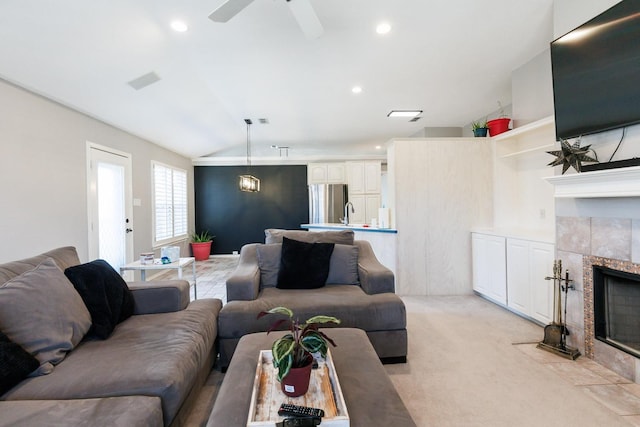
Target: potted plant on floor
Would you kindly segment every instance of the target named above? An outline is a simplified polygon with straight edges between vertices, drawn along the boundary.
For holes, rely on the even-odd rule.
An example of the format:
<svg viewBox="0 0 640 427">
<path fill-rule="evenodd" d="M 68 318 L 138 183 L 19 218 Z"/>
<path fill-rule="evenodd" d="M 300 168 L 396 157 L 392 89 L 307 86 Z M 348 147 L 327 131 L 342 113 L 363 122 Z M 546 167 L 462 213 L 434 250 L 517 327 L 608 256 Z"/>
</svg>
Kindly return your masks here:
<svg viewBox="0 0 640 427">
<path fill-rule="evenodd" d="M 329 343 L 335 347 L 337 345 L 328 336 L 319 330 L 319 324 L 332 323 L 339 324 L 340 320 L 334 317 L 321 315 L 314 316 L 301 323 L 297 317 L 294 321 L 294 313 L 286 307 L 276 307 L 268 311 L 263 311 L 258 314 L 258 318 L 271 314 L 280 314 L 288 317 L 274 322 L 268 332 L 274 331 L 288 322 L 290 332 L 282 337 L 275 340 L 272 346 L 272 352 L 274 367 L 278 369 L 277 377 L 281 384 L 281 388 L 284 394 L 291 397 L 295 397 L 303 395 L 307 392 L 314 358 L 312 353 L 317 353 L 325 359 Z"/>
<path fill-rule="evenodd" d="M 201 261 L 206 260 L 210 257 L 212 243 L 214 236 L 211 235 L 208 230 L 206 230 L 199 233 L 193 232 L 191 235 L 191 246 L 193 255 L 196 261 Z"/>
<path fill-rule="evenodd" d="M 472 130 L 475 138 L 476 137 L 486 137 L 488 129 L 487 123 L 486 119 L 483 121 L 476 121 L 472 122 Z"/>
</svg>

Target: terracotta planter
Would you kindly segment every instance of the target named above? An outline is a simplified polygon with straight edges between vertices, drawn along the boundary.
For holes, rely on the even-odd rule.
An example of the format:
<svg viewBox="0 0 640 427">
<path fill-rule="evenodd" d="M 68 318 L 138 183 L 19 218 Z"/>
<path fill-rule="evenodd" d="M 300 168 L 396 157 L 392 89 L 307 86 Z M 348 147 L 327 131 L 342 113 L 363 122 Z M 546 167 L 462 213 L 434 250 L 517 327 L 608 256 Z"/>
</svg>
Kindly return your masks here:
<svg viewBox="0 0 640 427">
<path fill-rule="evenodd" d="M 281 382 L 281 389 L 286 396 L 293 397 L 303 396 L 308 390 L 310 381 L 311 372 L 313 365 L 313 357 L 309 354 L 309 362 L 306 366 L 298 368 L 291 368 L 289 373 L 287 375 Z"/>
<path fill-rule="evenodd" d="M 497 119 L 491 120 L 487 122 L 488 127 L 490 136 L 495 136 L 505 132 L 509 130 L 508 126 L 511 120 L 510 118 L 499 118 Z"/>
<path fill-rule="evenodd" d="M 211 251 L 212 242 L 210 241 L 208 242 L 197 242 L 199 243 L 192 242 L 191 245 L 193 255 L 196 261 L 201 261 L 209 259 Z"/>
</svg>

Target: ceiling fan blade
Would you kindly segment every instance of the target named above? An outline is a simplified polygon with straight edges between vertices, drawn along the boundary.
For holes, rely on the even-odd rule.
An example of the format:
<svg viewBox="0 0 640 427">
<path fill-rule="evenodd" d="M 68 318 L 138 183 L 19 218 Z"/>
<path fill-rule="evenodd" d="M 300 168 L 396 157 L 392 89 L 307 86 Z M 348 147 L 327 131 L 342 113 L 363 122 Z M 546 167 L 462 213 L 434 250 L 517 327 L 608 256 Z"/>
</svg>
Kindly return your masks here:
<svg viewBox="0 0 640 427">
<path fill-rule="evenodd" d="M 324 30 L 309 0 L 287 0 L 287 2 L 293 15 L 307 38 L 311 39 L 315 39 L 319 37 L 323 34 Z"/>
<path fill-rule="evenodd" d="M 254 1 L 252 0 L 227 0 L 216 9 L 208 16 L 212 21 L 219 22 L 227 22 L 251 3 Z"/>
</svg>

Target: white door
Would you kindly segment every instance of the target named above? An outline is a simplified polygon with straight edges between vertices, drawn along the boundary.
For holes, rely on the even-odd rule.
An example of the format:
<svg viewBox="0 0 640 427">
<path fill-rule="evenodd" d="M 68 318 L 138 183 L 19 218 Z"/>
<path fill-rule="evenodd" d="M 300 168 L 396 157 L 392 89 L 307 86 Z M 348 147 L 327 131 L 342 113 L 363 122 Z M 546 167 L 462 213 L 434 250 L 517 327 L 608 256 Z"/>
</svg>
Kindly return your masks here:
<svg viewBox="0 0 640 427">
<path fill-rule="evenodd" d="M 507 305 L 525 315 L 531 315 L 531 302 L 530 265 L 530 249 L 528 241 L 516 239 L 507 239 L 507 294 L 508 296 Z"/>
<path fill-rule="evenodd" d="M 131 261 L 133 250 L 131 158 L 131 154 L 125 153 L 92 143 L 88 143 L 87 148 L 88 205 L 89 221 L 89 259 L 104 259 L 118 272 L 119 267 Z"/>
</svg>

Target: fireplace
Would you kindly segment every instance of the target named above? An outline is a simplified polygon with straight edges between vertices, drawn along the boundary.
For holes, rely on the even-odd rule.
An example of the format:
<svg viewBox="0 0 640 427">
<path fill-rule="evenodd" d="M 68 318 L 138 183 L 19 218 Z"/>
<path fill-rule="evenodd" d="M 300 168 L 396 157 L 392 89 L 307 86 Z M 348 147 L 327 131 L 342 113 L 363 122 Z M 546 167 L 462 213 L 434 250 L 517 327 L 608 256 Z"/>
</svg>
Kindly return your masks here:
<svg viewBox="0 0 640 427">
<path fill-rule="evenodd" d="M 636 357 L 640 357 L 640 275 L 613 269 L 607 267 L 593 265 L 593 297 L 594 319 L 594 331 L 596 339 Z"/>
</svg>

